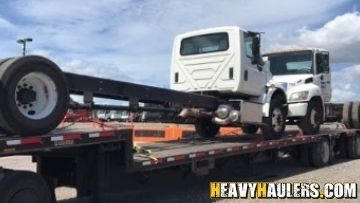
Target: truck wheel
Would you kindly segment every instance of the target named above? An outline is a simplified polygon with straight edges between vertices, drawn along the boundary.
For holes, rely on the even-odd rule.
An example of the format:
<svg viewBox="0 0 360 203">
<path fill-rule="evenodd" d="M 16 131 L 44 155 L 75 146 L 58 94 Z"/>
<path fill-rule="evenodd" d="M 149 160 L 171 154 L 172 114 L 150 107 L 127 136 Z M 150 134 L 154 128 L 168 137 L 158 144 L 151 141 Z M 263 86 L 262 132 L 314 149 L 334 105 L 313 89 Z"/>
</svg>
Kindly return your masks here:
<svg viewBox="0 0 360 203">
<path fill-rule="evenodd" d="M 314 101 L 310 101 L 308 105 L 307 112 L 305 116 L 299 120 L 299 126 L 302 130 L 305 135 L 309 135 L 318 133 L 322 122 L 323 113 L 323 109 L 321 103 Z"/>
<path fill-rule="evenodd" d="M 355 159 L 359 159 L 360 157 L 360 137 L 359 135 L 355 135 L 347 138 L 347 154 L 348 158 Z"/>
<path fill-rule="evenodd" d="M 353 103 L 351 102 L 346 102 L 345 104 L 344 102 L 342 115 L 343 119 L 343 122 L 346 128 L 350 129 L 353 128 L 351 120 L 352 106 Z"/>
<path fill-rule="evenodd" d="M 311 164 L 316 167 L 321 167 L 326 165 L 330 163 L 333 158 L 333 152 L 330 145 L 329 141 L 326 139 L 322 139 L 318 142 L 313 144 L 310 149 L 310 156 Z"/>
<path fill-rule="evenodd" d="M 54 191 L 51 191 L 46 183 L 40 176 L 36 174 L 31 172 L 19 171 L 7 171 L 4 178 L 0 183 L 0 202 L 3 203 L 50 203 L 54 202 L 51 195 Z"/>
<path fill-rule="evenodd" d="M 220 127 L 216 124 L 211 121 L 211 119 L 198 119 L 195 123 L 195 129 L 197 134 L 202 137 L 208 138 L 212 138 L 216 136 L 218 134 Z"/>
<path fill-rule="evenodd" d="M 263 122 L 268 125 L 268 130 L 266 130 L 270 132 L 265 132 L 264 135 L 266 139 L 280 139 L 284 133 L 286 124 L 286 115 L 285 110 L 283 104 L 280 100 L 276 99 L 273 99 L 270 103 L 270 110 L 269 117 L 265 117 L 263 118 Z"/>
<path fill-rule="evenodd" d="M 254 134 L 258 131 L 259 127 L 255 125 L 246 125 L 242 126 L 242 131 L 247 134 Z"/>
<path fill-rule="evenodd" d="M 358 129 L 360 128 L 360 102 L 353 102 L 351 110 L 351 119 L 352 127 Z"/>
<path fill-rule="evenodd" d="M 0 67 L 0 79 L 2 83 L 0 89 L 0 119 L 0 127 L 10 134 L 31 135 L 37 135 L 47 133 L 57 127 L 64 117 L 68 109 L 69 101 L 69 93 L 63 72 L 59 68 L 56 64 L 45 58 L 38 56 L 25 56 L 27 57 L 16 58 L 3 63 Z"/>
</svg>

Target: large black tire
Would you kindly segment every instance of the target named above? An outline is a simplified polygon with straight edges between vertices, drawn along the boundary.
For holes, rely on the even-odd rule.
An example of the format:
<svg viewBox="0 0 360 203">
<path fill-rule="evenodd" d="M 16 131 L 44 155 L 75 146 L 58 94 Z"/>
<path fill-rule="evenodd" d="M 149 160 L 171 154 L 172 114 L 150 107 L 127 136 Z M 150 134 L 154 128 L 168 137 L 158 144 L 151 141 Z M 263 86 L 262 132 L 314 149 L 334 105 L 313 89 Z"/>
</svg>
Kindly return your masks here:
<svg viewBox="0 0 360 203">
<path fill-rule="evenodd" d="M 287 117 L 285 108 L 283 103 L 279 100 L 275 98 L 270 103 L 269 117 L 265 117 L 264 116 L 263 121 L 267 126 L 267 132 L 263 132 L 264 135 L 266 139 L 270 140 L 271 139 L 280 139 L 283 135 L 285 130 L 286 124 L 286 117 Z M 264 131 L 265 128 L 261 129 Z"/>
<path fill-rule="evenodd" d="M 334 153 L 328 140 L 328 139 L 323 138 L 318 142 L 311 145 L 310 150 L 310 161 L 312 165 L 313 166 L 317 167 L 321 167 L 327 165 L 333 160 L 334 154 Z"/>
<path fill-rule="evenodd" d="M 353 103 L 351 102 L 346 102 L 345 104 L 344 102 L 342 115 L 343 119 L 342 120 L 346 128 L 350 129 L 353 128 L 351 120 L 352 106 Z"/>
<path fill-rule="evenodd" d="M 305 135 L 310 135 L 318 133 L 321 125 L 323 121 L 323 108 L 321 102 L 318 102 L 313 100 L 309 102 L 307 110 L 306 115 L 299 120 L 299 126 Z"/>
<path fill-rule="evenodd" d="M 5 177 L 0 181 L 0 202 L 3 203 L 51 203 L 55 202 L 52 195 L 53 191 L 51 191 L 43 178 L 36 174 L 31 172 L 19 171 L 8 171 L 4 173 Z"/>
<path fill-rule="evenodd" d="M 207 138 L 211 138 L 215 137 L 218 133 L 220 128 L 219 125 L 216 124 L 211 121 L 211 119 L 203 118 L 199 119 L 195 122 L 195 129 L 197 134 L 202 137 Z"/>
<path fill-rule="evenodd" d="M 347 138 L 347 148 L 346 146 L 347 153 L 347 157 L 353 159 L 359 159 L 360 157 L 360 137 L 359 135 L 355 135 Z"/>
<path fill-rule="evenodd" d="M 69 101 L 69 91 L 66 83 L 64 74 L 56 64 L 45 58 L 38 56 L 24 56 L 26 57 L 15 58 L 8 60 L 0 65 L 0 78 L 1 82 L 0 87 L 0 128 L 10 134 L 18 134 L 26 136 L 44 134 L 49 132 L 58 126 L 64 117 L 68 109 Z M 33 81 L 37 86 L 28 85 L 26 81 Z M 37 108 L 37 105 L 44 106 L 44 108 Z M 46 88 L 48 84 L 51 88 Z"/>
<path fill-rule="evenodd" d="M 353 102 L 351 110 L 351 119 L 352 127 L 358 129 L 360 128 L 360 102 Z"/>
<path fill-rule="evenodd" d="M 255 125 L 246 125 L 242 126 L 242 131 L 247 134 L 254 134 L 258 131 L 259 127 Z"/>
</svg>

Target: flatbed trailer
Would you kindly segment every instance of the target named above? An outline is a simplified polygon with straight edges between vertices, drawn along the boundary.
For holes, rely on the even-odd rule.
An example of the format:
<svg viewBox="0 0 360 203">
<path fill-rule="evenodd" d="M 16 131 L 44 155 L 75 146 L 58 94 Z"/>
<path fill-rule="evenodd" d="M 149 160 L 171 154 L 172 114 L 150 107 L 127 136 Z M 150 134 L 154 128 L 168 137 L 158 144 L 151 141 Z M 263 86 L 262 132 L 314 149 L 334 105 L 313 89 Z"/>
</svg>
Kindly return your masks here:
<svg viewBox="0 0 360 203">
<path fill-rule="evenodd" d="M 0 157 L 16 155 L 32 155 L 33 161 L 37 163 L 37 172 L 33 173 L 6 169 L 0 169 L 0 202 L 12 202 L 16 203 L 24 201 L 29 202 L 55 202 L 54 187 L 67 186 L 76 188 L 78 198 L 89 197 L 92 202 L 112 202 L 106 197 L 113 188 L 117 188 L 134 178 L 138 174 L 176 168 L 186 169 L 200 175 L 205 175 L 212 169 L 221 165 L 223 160 L 228 160 L 241 156 L 253 157 L 252 155 L 260 153 L 277 154 L 279 150 L 288 152 L 306 164 L 314 166 L 324 166 L 330 163 L 336 155 L 346 156 L 350 158 L 360 158 L 360 130 L 343 128 L 339 125 L 326 125 L 319 134 L 306 136 L 297 129 L 288 129 L 285 136 L 278 140 L 265 140 L 260 132 L 256 135 L 239 135 L 219 136 L 211 139 L 198 137 L 189 130 L 189 126 L 176 125 L 177 129 L 185 128 L 180 139 L 171 141 L 145 142 L 136 143 L 132 140 L 135 136 L 135 131 L 141 129 L 142 133 L 137 136 L 157 136 L 168 129 L 169 124 L 160 124 L 156 125 L 143 123 L 139 124 L 128 124 L 110 123 L 102 126 L 92 123 L 75 123 L 69 124 L 65 123 L 49 134 L 30 137 L 0 137 Z M 329 149 L 327 154 L 319 153 L 324 141 L 329 144 Z M 152 126 L 152 130 L 146 131 L 146 125 Z M 24 188 L 31 191 L 30 195 L 25 192 Z M 114 183 L 113 179 L 122 180 Z"/>
</svg>

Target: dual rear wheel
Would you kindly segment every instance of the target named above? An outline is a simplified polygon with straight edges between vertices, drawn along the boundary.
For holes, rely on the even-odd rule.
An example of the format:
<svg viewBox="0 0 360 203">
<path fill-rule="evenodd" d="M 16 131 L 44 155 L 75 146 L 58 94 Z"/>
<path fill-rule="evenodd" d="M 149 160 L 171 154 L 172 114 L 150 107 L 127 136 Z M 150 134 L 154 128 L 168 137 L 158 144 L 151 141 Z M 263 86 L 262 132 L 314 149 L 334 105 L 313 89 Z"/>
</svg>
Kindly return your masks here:
<svg viewBox="0 0 360 203">
<path fill-rule="evenodd" d="M 64 117 L 68 109 L 69 101 L 69 91 L 65 79 L 64 74 L 56 64 L 45 58 L 38 56 L 26 56 L 24 57 L 7 59 L 0 62 L 0 81 L 2 82 L 0 86 L 0 128 L 9 134 L 19 134 L 25 136 L 37 135 L 47 133 L 56 127 Z"/>
</svg>

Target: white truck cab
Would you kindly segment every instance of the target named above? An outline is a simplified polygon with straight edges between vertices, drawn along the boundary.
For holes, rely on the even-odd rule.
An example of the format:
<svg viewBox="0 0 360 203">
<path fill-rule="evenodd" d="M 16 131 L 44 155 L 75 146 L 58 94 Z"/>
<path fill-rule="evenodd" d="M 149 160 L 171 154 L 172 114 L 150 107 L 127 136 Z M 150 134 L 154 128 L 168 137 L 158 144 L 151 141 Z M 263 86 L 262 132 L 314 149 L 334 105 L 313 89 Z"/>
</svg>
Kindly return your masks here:
<svg viewBox="0 0 360 203">
<path fill-rule="evenodd" d="M 228 27 L 221 27 L 199 30 L 179 35 L 175 38 L 172 56 L 171 73 L 170 79 L 171 89 L 182 91 L 215 96 L 222 99 L 226 102 L 218 107 L 215 117 L 210 120 L 199 119 L 199 124 L 195 125 L 200 133 L 204 128 L 207 134 L 210 130 L 216 131 L 217 127 L 209 127 L 214 123 L 218 125 L 241 125 L 246 132 L 254 132 L 258 129 L 256 124 L 265 122 L 270 126 L 273 138 L 279 138 L 284 130 L 287 110 L 285 93 L 281 85 L 266 86 L 271 78 L 271 73 L 263 67 L 264 63 L 260 54 L 260 34 L 256 32 L 251 32 L 236 26 L 230 26 Z"/>
<path fill-rule="evenodd" d="M 288 120 L 292 122 L 296 121 L 305 134 L 314 134 L 318 132 L 320 125 L 325 120 L 324 103 L 330 102 L 331 96 L 331 78 L 329 64 L 329 53 L 327 50 L 316 48 L 308 48 L 306 49 L 289 50 L 265 54 L 265 59 L 269 65 L 269 69 L 273 76 L 269 82 L 273 84 L 283 84 L 286 88 L 286 92 L 288 104 Z"/>
</svg>

